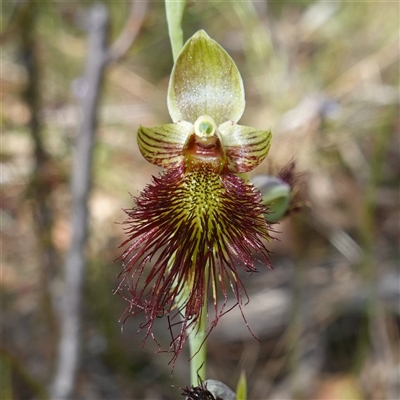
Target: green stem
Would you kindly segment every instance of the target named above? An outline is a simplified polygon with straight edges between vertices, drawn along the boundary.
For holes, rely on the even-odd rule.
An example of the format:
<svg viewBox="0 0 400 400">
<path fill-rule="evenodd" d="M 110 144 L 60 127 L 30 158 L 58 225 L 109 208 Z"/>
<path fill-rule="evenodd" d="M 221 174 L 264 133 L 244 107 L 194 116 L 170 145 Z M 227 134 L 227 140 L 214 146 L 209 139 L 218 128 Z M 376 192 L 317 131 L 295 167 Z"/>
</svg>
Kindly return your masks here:
<svg viewBox="0 0 400 400">
<path fill-rule="evenodd" d="M 169 36 L 170 38 L 173 56 L 175 62 L 183 45 L 183 32 L 181 24 L 183 14 L 185 6 L 186 0 L 175 0 L 173 1 L 165 0 L 166 14 L 168 26 Z"/>
<path fill-rule="evenodd" d="M 207 316 L 207 293 L 205 296 L 200 319 L 197 324 L 193 327 L 192 331 L 188 338 L 189 342 L 190 352 L 191 378 L 191 383 L 194 387 L 199 385 L 199 379 L 204 382 L 206 374 L 206 338 Z"/>
<path fill-rule="evenodd" d="M 205 381 L 206 371 L 206 340 L 207 316 L 208 292 L 206 289 L 204 296 L 204 301 L 199 320 L 190 328 L 190 332 L 188 332 L 188 338 L 190 353 L 191 385 L 198 387 L 199 381 Z M 183 314 L 185 312 L 184 305 L 189 295 L 189 287 L 187 287 L 184 295 L 179 296 L 176 300 L 177 305 Z M 205 282 L 208 282 L 208 275 L 206 272 Z"/>
<path fill-rule="evenodd" d="M 374 255 L 374 251 L 376 243 L 376 230 L 375 223 L 377 208 L 378 191 L 384 175 L 384 167 L 392 133 L 393 109 L 390 109 L 382 118 L 382 125 L 374 137 L 374 152 L 370 158 L 369 162 L 371 167 L 368 180 L 365 184 L 364 202 L 362 210 L 362 216 L 360 228 L 360 239 L 361 245 L 364 251 L 364 256 L 360 266 L 360 274 L 364 281 L 368 290 L 369 297 L 365 305 L 366 320 L 360 330 L 359 338 L 354 359 L 355 359 L 353 368 L 356 373 L 360 373 L 366 361 L 367 356 L 371 346 L 373 347 L 374 354 L 383 353 L 384 349 L 383 344 L 387 336 L 384 319 L 385 315 L 380 302 L 377 285 L 378 279 L 376 259 Z M 377 336 L 382 340 L 376 340 Z"/>
</svg>

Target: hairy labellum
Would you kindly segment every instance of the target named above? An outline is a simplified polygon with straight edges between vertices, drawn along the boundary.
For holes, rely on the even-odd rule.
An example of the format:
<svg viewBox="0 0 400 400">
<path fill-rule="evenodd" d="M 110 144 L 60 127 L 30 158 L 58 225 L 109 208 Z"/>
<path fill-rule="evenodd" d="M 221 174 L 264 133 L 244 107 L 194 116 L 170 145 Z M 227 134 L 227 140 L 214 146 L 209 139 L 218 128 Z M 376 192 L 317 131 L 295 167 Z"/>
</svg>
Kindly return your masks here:
<svg viewBox="0 0 400 400">
<path fill-rule="evenodd" d="M 227 284 L 231 287 L 237 302 L 241 303 L 243 287 L 237 272 L 237 265 L 249 272 L 255 272 L 253 251 L 258 253 L 263 261 L 268 264 L 268 253 L 261 239 L 269 239 L 268 227 L 263 216 L 267 209 L 261 205 L 261 194 L 252 186 L 236 175 L 230 173 L 216 174 L 213 164 L 197 161 L 188 172 L 183 164 L 178 169 L 168 170 L 146 187 L 139 197 L 135 199 L 135 208 L 126 211 L 128 218 L 125 222 L 129 238 L 124 244 L 130 245 L 122 256 L 124 263 L 123 279 L 130 293 L 129 314 L 145 311 L 147 322 L 147 332 L 150 333 L 154 319 L 166 313 L 171 320 L 179 313 L 183 314 L 181 335 L 173 339 L 173 352 L 179 352 L 186 338 L 186 330 L 199 319 L 206 292 L 211 292 L 214 298 L 215 316 L 210 326 L 215 326 L 219 318 L 223 313 L 227 298 Z M 175 300 L 181 296 L 188 296 L 183 308 L 175 310 Z M 222 292 L 225 302 L 221 308 L 218 307 L 218 292 Z M 152 262 L 151 271 L 144 276 L 145 267 Z"/>
</svg>

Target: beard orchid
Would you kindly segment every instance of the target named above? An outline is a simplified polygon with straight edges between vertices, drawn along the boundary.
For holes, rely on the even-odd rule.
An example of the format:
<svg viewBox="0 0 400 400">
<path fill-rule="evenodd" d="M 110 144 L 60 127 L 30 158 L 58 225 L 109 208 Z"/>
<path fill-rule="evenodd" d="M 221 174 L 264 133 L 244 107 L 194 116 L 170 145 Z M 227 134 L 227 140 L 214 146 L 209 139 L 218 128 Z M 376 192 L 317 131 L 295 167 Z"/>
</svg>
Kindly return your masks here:
<svg viewBox="0 0 400 400">
<path fill-rule="evenodd" d="M 203 31 L 198 31 L 184 46 L 173 67 L 168 90 L 168 107 L 173 123 L 148 128 L 140 126 L 137 136 L 140 152 L 147 161 L 166 169 L 134 199 L 134 208 L 125 210 L 128 217 L 124 223 L 128 238 L 123 244 L 126 248 L 122 255 L 123 269 L 117 291 L 128 301 L 127 316 L 143 312 L 147 321 L 140 327 L 146 331 L 146 337 L 151 334 L 156 317 L 167 316 L 172 337 L 171 350 L 177 356 L 191 331 L 198 321 L 210 294 L 213 299 L 213 309 L 208 316 L 208 333 L 217 324 L 218 320 L 226 311 L 228 292 L 232 291 L 238 305 L 242 305 L 242 295 L 246 293 L 238 273 L 240 268 L 251 273 L 256 271 L 255 261 L 258 260 L 269 266 L 269 254 L 263 242 L 270 240 L 270 228 L 263 215 L 269 211 L 263 203 L 260 192 L 249 182 L 238 175 L 252 170 L 264 160 L 270 148 L 271 132 L 237 124 L 245 108 L 243 81 L 235 64 L 226 51 Z M 179 325 L 180 329 L 174 334 L 174 325 Z"/>
</svg>

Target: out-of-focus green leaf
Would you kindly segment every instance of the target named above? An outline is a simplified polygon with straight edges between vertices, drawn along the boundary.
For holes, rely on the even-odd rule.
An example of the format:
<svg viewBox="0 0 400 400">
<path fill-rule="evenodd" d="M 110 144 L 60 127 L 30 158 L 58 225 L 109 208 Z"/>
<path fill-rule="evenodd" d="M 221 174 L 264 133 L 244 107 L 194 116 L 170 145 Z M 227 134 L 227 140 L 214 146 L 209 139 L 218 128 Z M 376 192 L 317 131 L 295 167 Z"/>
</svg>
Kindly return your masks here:
<svg viewBox="0 0 400 400">
<path fill-rule="evenodd" d="M 242 370 L 238 383 L 236 390 L 236 400 L 247 400 L 247 384 L 245 372 Z"/>
</svg>

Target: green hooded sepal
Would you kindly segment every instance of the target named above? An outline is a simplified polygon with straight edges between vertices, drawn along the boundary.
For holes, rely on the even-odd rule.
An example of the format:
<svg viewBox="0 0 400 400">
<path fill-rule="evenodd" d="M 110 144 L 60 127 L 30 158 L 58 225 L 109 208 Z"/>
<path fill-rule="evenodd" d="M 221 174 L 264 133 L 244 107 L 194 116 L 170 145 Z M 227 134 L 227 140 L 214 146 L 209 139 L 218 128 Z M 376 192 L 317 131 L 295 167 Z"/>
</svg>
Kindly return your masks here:
<svg viewBox="0 0 400 400">
<path fill-rule="evenodd" d="M 200 115 L 209 115 L 213 117 L 217 125 L 229 120 L 236 122 L 240 119 L 245 107 L 244 90 L 242 79 L 238 70 L 232 59 L 220 45 L 209 37 L 205 31 L 200 30 L 187 41 L 176 60 L 170 79 L 168 93 L 168 108 L 173 122 L 184 120 L 194 123 Z"/>
</svg>

